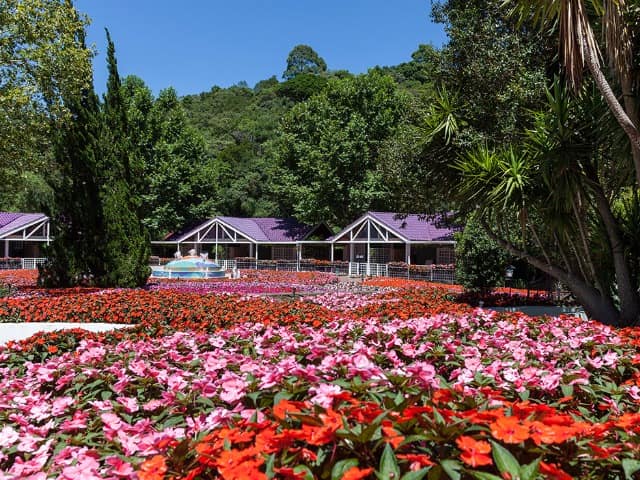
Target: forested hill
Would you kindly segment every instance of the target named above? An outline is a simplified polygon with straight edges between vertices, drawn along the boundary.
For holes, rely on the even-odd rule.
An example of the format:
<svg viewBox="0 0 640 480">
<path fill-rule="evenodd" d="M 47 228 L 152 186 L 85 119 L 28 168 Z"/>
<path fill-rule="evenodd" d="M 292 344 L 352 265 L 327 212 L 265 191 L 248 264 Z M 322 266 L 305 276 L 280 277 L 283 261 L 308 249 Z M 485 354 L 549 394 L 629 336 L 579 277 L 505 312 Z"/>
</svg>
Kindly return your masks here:
<svg viewBox="0 0 640 480">
<path fill-rule="evenodd" d="M 243 216 L 286 215 L 292 214 L 313 220 L 297 209 L 289 187 L 282 182 L 292 179 L 282 162 L 283 158 L 282 139 L 287 133 L 282 121 L 295 105 L 302 104 L 322 94 L 330 96 L 347 83 L 355 82 L 356 77 L 366 78 L 362 87 L 375 89 L 375 80 L 369 85 L 369 76 L 377 78 L 387 77 L 394 94 L 401 90 L 416 94 L 429 85 L 429 58 L 437 52 L 431 47 L 422 44 L 414 54 L 411 61 L 397 66 L 372 68 L 370 74 L 357 76 L 345 71 L 330 71 L 320 56 L 308 46 L 301 45 L 294 48 L 286 62 L 287 70 L 282 74 L 260 81 L 252 88 L 243 82 L 228 88 L 214 86 L 210 91 L 183 97 L 182 101 L 188 121 L 204 139 L 207 155 L 215 166 L 218 195 L 217 209 L 223 214 Z M 348 123 L 352 115 L 347 113 L 344 121 Z"/>
</svg>

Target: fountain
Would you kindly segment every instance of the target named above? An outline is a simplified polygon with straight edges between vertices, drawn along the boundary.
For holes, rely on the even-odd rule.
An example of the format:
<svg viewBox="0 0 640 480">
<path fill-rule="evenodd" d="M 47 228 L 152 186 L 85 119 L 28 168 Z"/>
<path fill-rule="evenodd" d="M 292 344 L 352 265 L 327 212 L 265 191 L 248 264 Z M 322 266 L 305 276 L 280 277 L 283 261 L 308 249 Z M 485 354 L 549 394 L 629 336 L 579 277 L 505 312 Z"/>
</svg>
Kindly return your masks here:
<svg viewBox="0 0 640 480">
<path fill-rule="evenodd" d="M 169 262 L 163 266 L 152 266 L 152 271 L 151 278 L 164 278 L 197 279 L 224 278 L 226 273 L 217 263 L 208 259 L 208 255 L 204 253 L 198 256 L 195 250 L 190 250 L 188 256 L 182 257 L 179 251 L 175 253 L 176 259 Z"/>
</svg>

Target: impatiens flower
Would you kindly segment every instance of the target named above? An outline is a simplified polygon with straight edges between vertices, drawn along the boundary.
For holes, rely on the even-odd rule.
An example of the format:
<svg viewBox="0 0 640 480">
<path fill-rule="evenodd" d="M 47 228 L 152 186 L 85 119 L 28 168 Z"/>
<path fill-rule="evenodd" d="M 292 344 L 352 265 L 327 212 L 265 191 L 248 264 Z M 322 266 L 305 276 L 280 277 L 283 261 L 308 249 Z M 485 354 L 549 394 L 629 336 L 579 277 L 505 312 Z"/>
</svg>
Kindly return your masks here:
<svg viewBox="0 0 640 480">
<path fill-rule="evenodd" d="M 491 451 L 491 445 L 486 441 L 478 441 L 469 436 L 461 436 L 456 439 L 456 444 L 461 451 L 460 459 L 467 464 L 473 467 L 485 466 L 493 463 L 492 458 L 488 455 Z"/>
<path fill-rule="evenodd" d="M 393 423 L 389 420 L 384 420 L 382 423 L 382 429 L 383 437 L 384 441 L 391 444 L 394 449 L 397 449 L 402 442 L 404 441 L 405 437 L 393 427 Z"/>
<path fill-rule="evenodd" d="M 552 480 L 573 480 L 573 477 L 557 466 L 558 465 L 543 462 L 541 461 L 539 465 L 540 472 L 545 475 L 545 478 Z"/>
<path fill-rule="evenodd" d="M 139 480 L 164 480 L 164 475 L 167 471 L 166 461 L 164 456 L 160 455 L 156 455 L 142 463 L 137 473 Z"/>
<path fill-rule="evenodd" d="M 0 447 L 4 448 L 9 447 L 15 443 L 19 439 L 19 435 L 17 431 L 10 425 L 5 425 L 0 432 Z"/>
<path fill-rule="evenodd" d="M 491 433 L 493 437 L 506 443 L 516 444 L 526 440 L 530 437 L 529 426 L 527 425 L 523 425 L 518 418 L 512 416 L 510 417 L 505 417 L 499 418 L 494 422 L 490 424 Z"/>
<path fill-rule="evenodd" d="M 374 472 L 374 468 L 369 468 L 361 469 L 354 466 L 345 472 L 342 477 L 342 480 L 361 480 L 366 478 Z"/>
<path fill-rule="evenodd" d="M 119 477 L 124 477 L 128 478 L 132 476 L 135 472 L 131 464 L 123 460 L 119 457 L 115 456 L 110 456 L 105 459 L 105 463 L 111 467 L 112 467 L 111 472 L 115 475 Z"/>
</svg>

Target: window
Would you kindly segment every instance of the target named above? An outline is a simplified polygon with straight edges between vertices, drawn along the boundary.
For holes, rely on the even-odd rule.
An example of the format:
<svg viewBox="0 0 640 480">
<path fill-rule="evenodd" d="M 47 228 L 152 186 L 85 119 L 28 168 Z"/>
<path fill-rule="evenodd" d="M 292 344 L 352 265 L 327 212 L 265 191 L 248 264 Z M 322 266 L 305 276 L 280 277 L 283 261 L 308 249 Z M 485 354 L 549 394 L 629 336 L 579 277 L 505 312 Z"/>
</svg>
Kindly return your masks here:
<svg viewBox="0 0 640 480">
<path fill-rule="evenodd" d="M 437 255 L 436 264 L 455 264 L 455 252 L 453 247 L 438 247 L 437 250 Z"/>
</svg>

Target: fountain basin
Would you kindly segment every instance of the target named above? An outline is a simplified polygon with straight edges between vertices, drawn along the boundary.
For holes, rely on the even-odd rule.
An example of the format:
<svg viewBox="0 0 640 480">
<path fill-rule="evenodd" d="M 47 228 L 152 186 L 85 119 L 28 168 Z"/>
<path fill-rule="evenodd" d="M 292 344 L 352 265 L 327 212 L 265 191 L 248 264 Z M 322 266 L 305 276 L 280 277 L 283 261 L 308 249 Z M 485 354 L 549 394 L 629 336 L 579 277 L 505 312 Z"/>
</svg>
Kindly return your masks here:
<svg viewBox="0 0 640 480">
<path fill-rule="evenodd" d="M 173 278 L 196 279 L 225 278 L 225 272 L 216 262 L 196 256 L 190 256 L 171 261 L 164 266 L 156 267 L 152 267 L 151 278 Z"/>
</svg>

